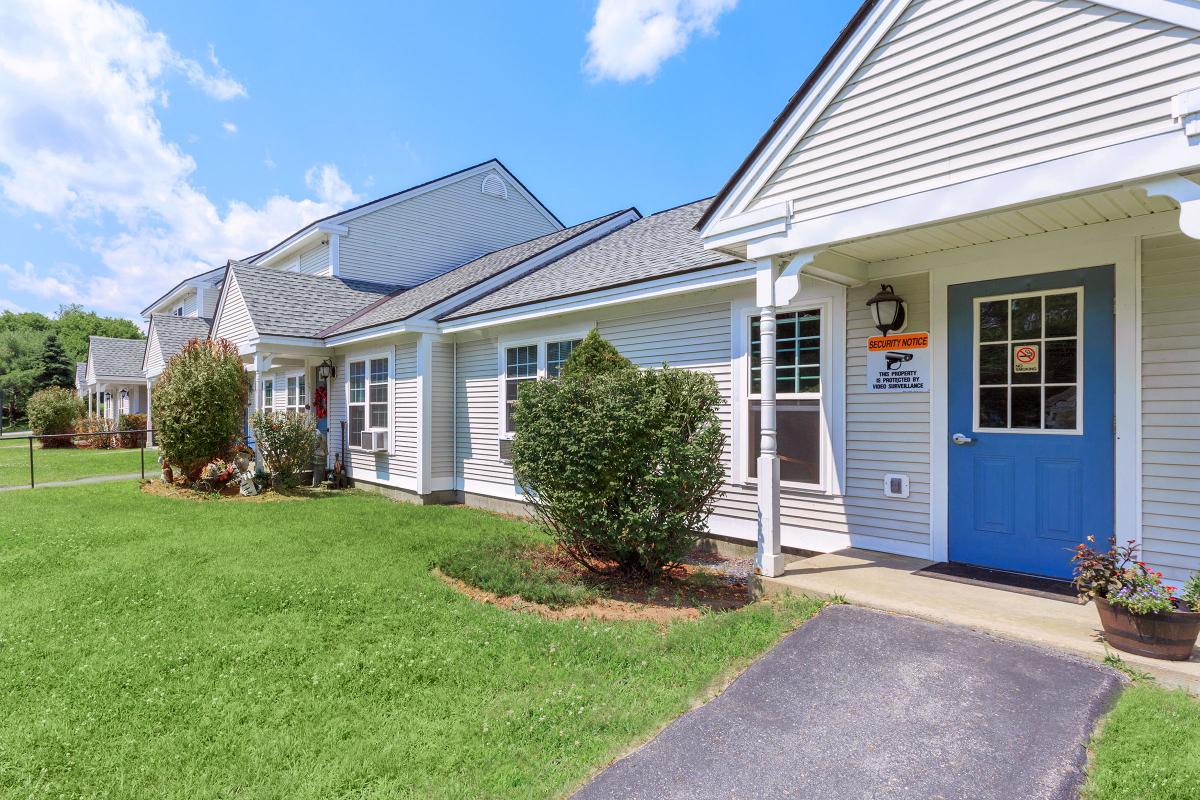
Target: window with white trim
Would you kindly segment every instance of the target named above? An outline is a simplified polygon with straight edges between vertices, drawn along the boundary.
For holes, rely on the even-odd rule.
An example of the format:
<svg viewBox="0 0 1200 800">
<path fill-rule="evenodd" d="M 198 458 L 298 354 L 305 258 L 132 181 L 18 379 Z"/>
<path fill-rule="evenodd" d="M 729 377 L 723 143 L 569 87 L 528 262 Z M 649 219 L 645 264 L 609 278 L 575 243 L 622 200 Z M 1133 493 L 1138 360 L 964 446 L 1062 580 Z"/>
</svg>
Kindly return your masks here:
<svg viewBox="0 0 1200 800">
<path fill-rule="evenodd" d="M 262 409 L 269 409 L 273 408 L 273 391 L 274 379 L 264 379 L 262 385 Z"/>
<path fill-rule="evenodd" d="M 821 407 L 822 377 L 823 314 L 820 308 L 780 312 L 776 316 L 776 417 L 777 447 L 781 482 L 806 487 L 820 486 L 823 474 L 824 430 Z M 760 317 L 751 315 L 748 322 L 750 343 L 746 462 L 746 475 L 752 479 L 757 479 L 757 465 L 761 444 L 761 364 Z"/>
<path fill-rule="evenodd" d="M 538 345 L 531 344 L 505 348 L 504 388 L 504 430 L 509 433 L 514 430 L 512 412 L 521 385 L 527 382 L 536 380 L 538 376 Z"/>
<path fill-rule="evenodd" d="M 287 382 L 286 407 L 288 411 L 301 412 L 306 410 L 307 402 L 306 377 L 302 372 L 300 375 L 287 376 Z"/>
<path fill-rule="evenodd" d="M 503 347 L 502 379 L 502 437 L 510 437 L 514 431 L 512 411 L 522 385 L 542 377 L 558 377 L 565 363 L 574 349 L 582 343 L 582 336 L 508 345 Z"/>
<path fill-rule="evenodd" d="M 575 348 L 582 344 L 582 339 L 572 339 L 568 340 L 546 342 L 546 377 L 558 377 L 563 366 Z"/>
<path fill-rule="evenodd" d="M 349 361 L 347 366 L 348 384 L 347 395 L 349 440 L 355 447 L 360 441 L 363 430 L 388 430 L 390 364 L 387 357 L 380 356 Z"/>
</svg>

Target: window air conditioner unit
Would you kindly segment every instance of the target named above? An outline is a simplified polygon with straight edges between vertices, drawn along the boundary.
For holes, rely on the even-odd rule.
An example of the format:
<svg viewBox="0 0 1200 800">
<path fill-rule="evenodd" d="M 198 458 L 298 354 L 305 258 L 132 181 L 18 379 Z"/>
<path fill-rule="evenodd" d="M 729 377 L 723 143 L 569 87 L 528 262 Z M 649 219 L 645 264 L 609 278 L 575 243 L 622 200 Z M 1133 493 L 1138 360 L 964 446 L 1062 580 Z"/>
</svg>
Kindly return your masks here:
<svg viewBox="0 0 1200 800">
<path fill-rule="evenodd" d="M 387 431 L 381 430 L 367 430 L 361 432 L 360 439 L 360 449 L 369 452 L 382 452 L 387 450 Z"/>
<path fill-rule="evenodd" d="M 499 456 L 500 460 L 507 463 L 511 463 L 512 459 L 512 438 L 498 438 Z"/>
</svg>

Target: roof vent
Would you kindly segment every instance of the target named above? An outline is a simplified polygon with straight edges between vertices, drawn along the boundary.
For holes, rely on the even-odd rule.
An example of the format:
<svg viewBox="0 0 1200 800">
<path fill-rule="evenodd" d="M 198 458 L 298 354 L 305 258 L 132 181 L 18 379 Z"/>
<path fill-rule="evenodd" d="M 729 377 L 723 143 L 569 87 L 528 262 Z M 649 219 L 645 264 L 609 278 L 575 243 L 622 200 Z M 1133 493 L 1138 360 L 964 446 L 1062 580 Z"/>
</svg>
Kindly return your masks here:
<svg viewBox="0 0 1200 800">
<path fill-rule="evenodd" d="M 483 177 L 481 189 L 481 193 L 507 199 L 507 187 L 504 181 L 499 175 L 494 172 L 490 172 Z"/>
</svg>

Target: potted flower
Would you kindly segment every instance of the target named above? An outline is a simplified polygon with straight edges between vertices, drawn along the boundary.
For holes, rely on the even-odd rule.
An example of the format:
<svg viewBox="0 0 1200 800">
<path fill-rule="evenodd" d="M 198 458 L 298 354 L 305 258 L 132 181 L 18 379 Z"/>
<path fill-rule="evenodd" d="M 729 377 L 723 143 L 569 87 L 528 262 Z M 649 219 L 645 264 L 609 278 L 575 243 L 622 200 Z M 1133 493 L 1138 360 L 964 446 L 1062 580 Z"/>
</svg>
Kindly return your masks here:
<svg viewBox="0 0 1200 800">
<path fill-rule="evenodd" d="M 1096 540 L 1089 535 L 1088 543 L 1078 545 L 1072 558 L 1075 585 L 1082 600 L 1095 600 L 1107 641 L 1118 650 L 1160 659 L 1186 660 L 1190 657 L 1200 631 L 1200 573 L 1191 577 L 1181 597 L 1175 597 L 1176 587 L 1163 584 L 1163 575 L 1136 559 L 1137 544 L 1132 540 L 1118 548 L 1114 536 L 1107 551 L 1097 552 L 1090 546 Z"/>
</svg>

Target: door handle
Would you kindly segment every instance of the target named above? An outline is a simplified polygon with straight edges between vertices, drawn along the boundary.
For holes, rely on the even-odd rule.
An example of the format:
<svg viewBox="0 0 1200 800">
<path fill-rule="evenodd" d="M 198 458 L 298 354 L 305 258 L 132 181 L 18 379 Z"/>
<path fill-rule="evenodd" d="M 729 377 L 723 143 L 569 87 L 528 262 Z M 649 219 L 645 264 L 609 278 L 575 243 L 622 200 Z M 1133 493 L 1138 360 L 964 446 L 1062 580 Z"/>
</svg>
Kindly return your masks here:
<svg viewBox="0 0 1200 800">
<path fill-rule="evenodd" d="M 973 443 L 974 439 L 961 433 L 955 433 L 952 437 L 952 442 L 956 445 L 967 445 Z"/>
</svg>

